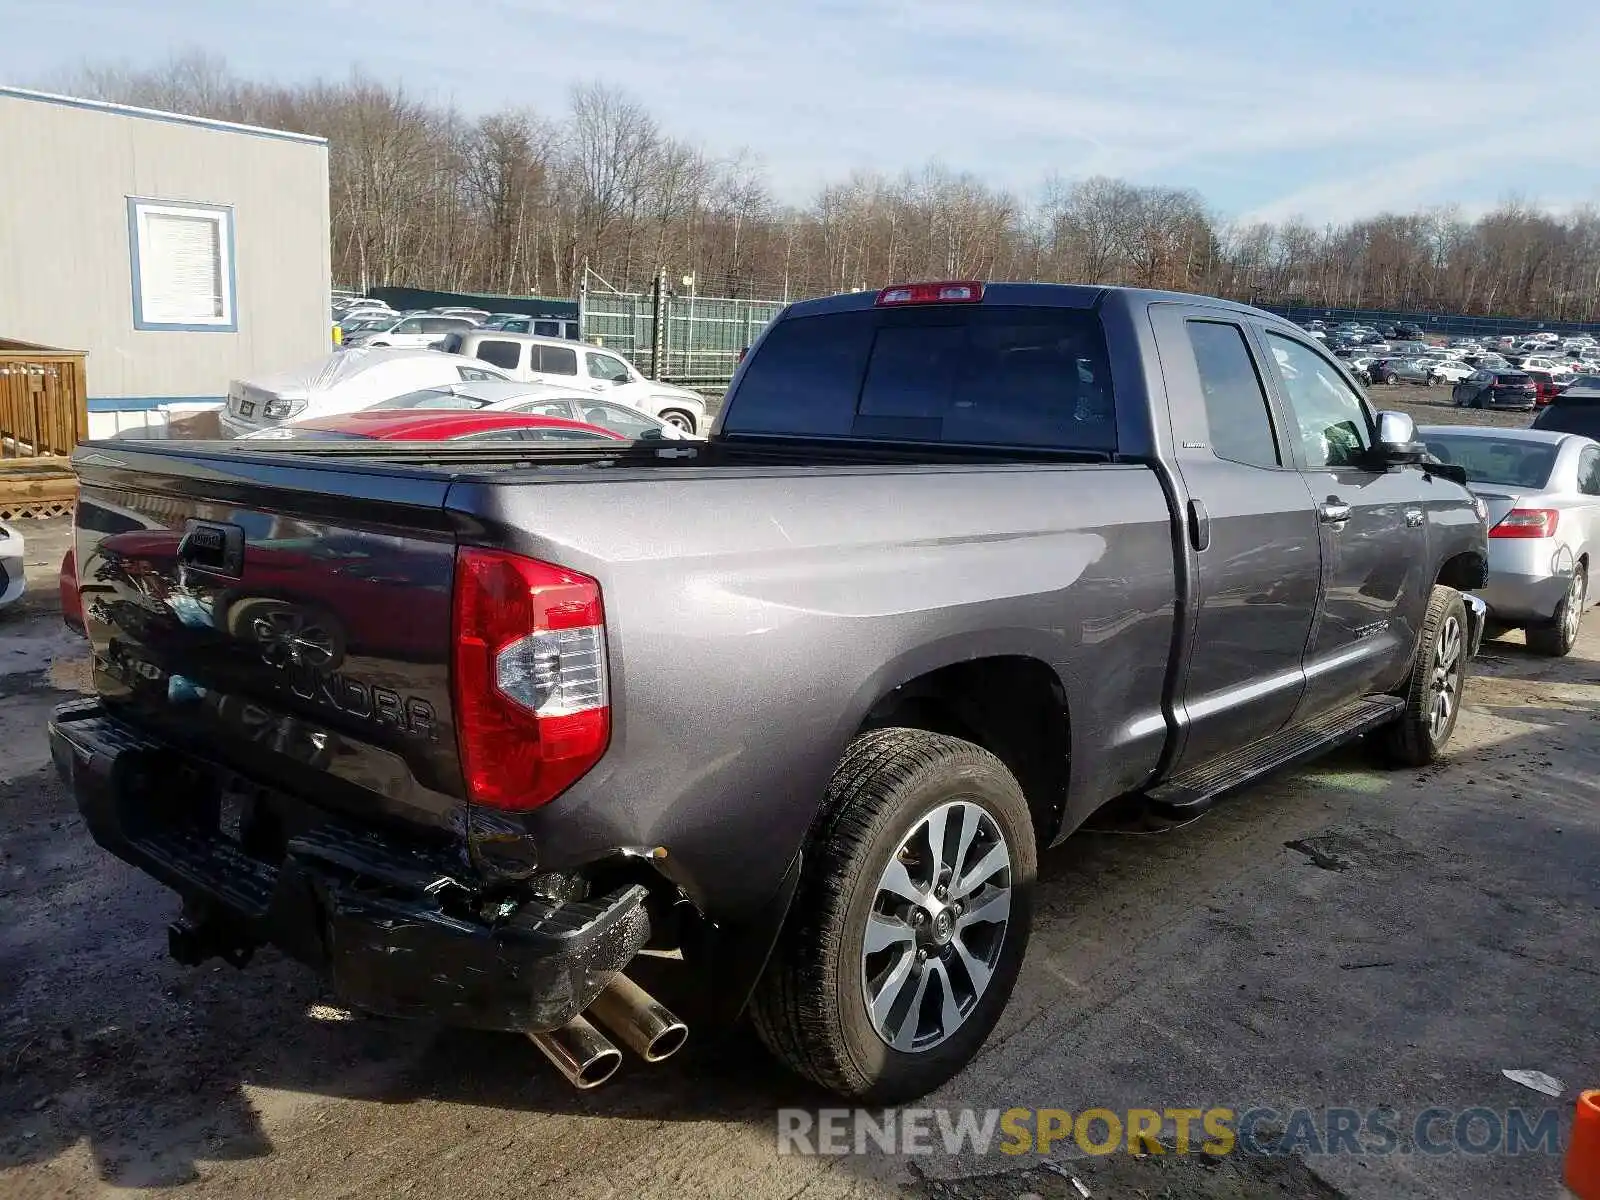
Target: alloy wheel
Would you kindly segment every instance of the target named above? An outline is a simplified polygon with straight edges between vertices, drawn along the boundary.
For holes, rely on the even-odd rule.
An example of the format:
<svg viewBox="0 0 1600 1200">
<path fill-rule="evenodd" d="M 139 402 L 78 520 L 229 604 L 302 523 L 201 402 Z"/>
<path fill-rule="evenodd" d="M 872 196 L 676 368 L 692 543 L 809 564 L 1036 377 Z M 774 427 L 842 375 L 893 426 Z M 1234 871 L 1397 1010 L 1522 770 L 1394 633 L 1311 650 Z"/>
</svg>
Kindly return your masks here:
<svg viewBox="0 0 1600 1200">
<path fill-rule="evenodd" d="M 905 1053 L 932 1049 L 952 1036 L 974 1011 L 990 983 L 1006 934 L 1011 907 L 1012 867 L 1011 852 L 996 820 L 980 804 L 960 799 L 945 802 L 922 817 L 902 841 L 878 881 L 863 943 L 861 987 L 874 1032 L 889 1046 Z"/>
</svg>

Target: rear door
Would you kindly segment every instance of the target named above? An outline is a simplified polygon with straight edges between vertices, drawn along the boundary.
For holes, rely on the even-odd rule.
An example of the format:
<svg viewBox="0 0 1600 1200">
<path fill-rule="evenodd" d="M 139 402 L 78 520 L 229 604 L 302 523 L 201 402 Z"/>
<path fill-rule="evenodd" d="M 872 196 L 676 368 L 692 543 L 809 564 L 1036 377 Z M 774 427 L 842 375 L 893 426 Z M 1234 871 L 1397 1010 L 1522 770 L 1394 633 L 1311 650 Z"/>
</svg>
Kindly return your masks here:
<svg viewBox="0 0 1600 1200">
<path fill-rule="evenodd" d="M 1371 691 L 1388 689 L 1403 676 L 1416 644 L 1432 583 L 1427 540 L 1427 491 L 1443 484 L 1415 469 L 1375 470 L 1369 455 L 1375 443 L 1375 418 L 1363 397 L 1314 345 L 1274 328 L 1256 328 L 1282 408 L 1295 424 L 1295 455 L 1316 506 L 1323 568 L 1323 602 L 1305 655 L 1306 689 L 1296 720 L 1308 718 Z"/>
<path fill-rule="evenodd" d="M 94 682 L 110 710 L 221 767 L 281 782 L 288 791 L 333 809 L 448 829 L 462 794 L 449 687 L 454 538 L 441 513 L 447 479 L 402 474 L 354 461 L 237 463 L 226 458 L 152 453 L 121 444 L 80 464 L 81 508 L 74 535 L 86 630 L 94 651 Z M 116 524 L 96 517 L 115 512 Z"/>
<path fill-rule="evenodd" d="M 1301 701 L 1304 682 L 1302 660 L 1315 615 L 1321 579 L 1321 552 L 1312 496 L 1292 455 L 1285 424 L 1270 402 L 1257 352 L 1244 326 L 1229 314 L 1199 307 L 1159 304 L 1151 308 L 1169 400 L 1177 465 L 1191 498 L 1185 524 L 1197 572 L 1194 608 L 1179 715 L 1188 727 L 1178 764 L 1194 765 L 1280 729 Z"/>
</svg>

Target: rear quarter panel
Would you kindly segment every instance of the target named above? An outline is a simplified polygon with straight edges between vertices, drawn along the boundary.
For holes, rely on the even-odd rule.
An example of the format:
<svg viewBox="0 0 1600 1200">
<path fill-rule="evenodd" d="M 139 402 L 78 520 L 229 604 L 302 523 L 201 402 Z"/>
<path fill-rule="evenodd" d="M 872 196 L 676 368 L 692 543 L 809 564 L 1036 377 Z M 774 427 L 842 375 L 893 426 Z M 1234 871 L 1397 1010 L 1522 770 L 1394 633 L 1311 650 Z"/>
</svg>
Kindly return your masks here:
<svg viewBox="0 0 1600 1200">
<path fill-rule="evenodd" d="M 1154 769 L 1166 733 L 1160 706 L 1174 620 L 1173 534 L 1166 500 L 1153 472 L 1141 467 L 1104 465 L 783 469 L 764 473 L 686 468 L 642 478 L 522 487 L 463 481 L 450 494 L 467 542 L 503 546 L 589 573 L 601 581 L 606 611 L 614 728 L 610 751 L 594 771 L 525 821 L 547 867 L 578 866 L 620 846 L 668 848 L 665 870 L 709 914 L 734 919 L 770 895 L 807 835 L 835 762 L 873 704 L 898 685 L 941 666 L 996 654 L 1035 657 L 1056 671 L 1069 702 L 1073 798 L 1102 798 L 1140 783 Z"/>
</svg>

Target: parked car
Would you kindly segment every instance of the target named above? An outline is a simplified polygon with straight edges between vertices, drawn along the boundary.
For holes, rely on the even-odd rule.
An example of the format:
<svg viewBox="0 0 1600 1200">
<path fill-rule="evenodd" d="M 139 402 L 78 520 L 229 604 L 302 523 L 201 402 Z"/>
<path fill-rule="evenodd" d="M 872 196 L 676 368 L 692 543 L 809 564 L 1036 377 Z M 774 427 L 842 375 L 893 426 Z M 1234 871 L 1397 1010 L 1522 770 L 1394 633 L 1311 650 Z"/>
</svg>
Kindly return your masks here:
<svg viewBox="0 0 1600 1200">
<path fill-rule="evenodd" d="M 450 334 L 476 329 L 475 322 L 465 317 L 433 314 L 412 314 L 395 317 L 379 327 L 346 337 L 345 342 L 346 347 L 404 348 L 423 349 L 436 346 Z"/>
<path fill-rule="evenodd" d="M 488 319 L 491 315 L 488 311 L 473 307 L 451 306 L 444 306 L 432 310 L 437 314 L 445 316 L 459 317 L 467 320 L 477 325 Z"/>
<path fill-rule="evenodd" d="M 0 520 L 0 610 L 18 600 L 25 590 L 25 540 L 21 532 L 6 522 Z"/>
<path fill-rule="evenodd" d="M 579 322 L 575 319 L 530 317 L 525 315 L 515 314 L 485 323 L 484 328 L 501 330 L 511 333 L 521 333 L 572 341 L 580 340 Z"/>
<path fill-rule="evenodd" d="M 1524 366 L 1523 371 L 1533 380 L 1536 390 L 1535 403 L 1539 406 L 1547 405 L 1566 387 L 1573 377 L 1565 374 L 1560 375 L 1544 370 Z"/>
<path fill-rule="evenodd" d="M 546 385 L 496 381 L 450 384 L 419 390 L 383 402 L 365 411 L 434 410 L 531 412 L 579 421 L 606 428 L 630 438 L 688 439 L 695 436 L 648 414 L 613 401 Z"/>
<path fill-rule="evenodd" d="M 186 898 L 168 947 L 190 964 L 272 943 L 328 972 L 346 1003 L 371 1011 L 526 1033 L 580 1087 L 603 1082 L 622 1056 L 606 1033 L 652 1059 L 677 1050 L 686 1029 L 628 974 L 647 942 L 714 1026 L 747 1011 L 771 1052 L 820 1087 L 877 1105 L 939 1088 L 974 1057 L 1001 1017 L 1028 947 L 1037 857 L 1114 797 L 1191 815 L 1263 773 L 1363 734 L 1402 764 L 1435 762 L 1449 741 L 1484 615 L 1487 532 L 1462 470 L 1424 463 L 1410 417 L 1378 413 L 1313 338 L 1273 315 L 1219 300 L 1115 288 L 960 282 L 906 285 L 791 304 L 764 329 L 737 370 L 711 442 L 565 448 L 550 466 L 485 447 L 360 447 L 268 441 L 228 448 L 86 443 L 73 458 L 83 491 L 160 513 L 163 546 L 77 531 L 77 548 L 124 597 L 90 625 L 99 697 L 57 709 L 50 743 L 95 840 Z M 356 608 L 339 638 L 284 637 L 289 618 L 321 622 L 354 574 L 409 581 L 386 592 L 409 603 L 399 630 Z M 261 619 L 222 620 L 218 604 L 256 588 L 257 549 L 290 538 L 308 547 L 286 600 L 261 591 Z M 181 805 L 151 794 L 134 764 L 154 762 L 185 785 Z"/>
<path fill-rule="evenodd" d="M 1522 371 L 1488 370 L 1480 368 L 1452 389 L 1452 401 L 1456 407 L 1485 408 L 1508 408 L 1529 410 L 1535 407 L 1537 396 L 1536 388 L 1531 377 Z"/>
<path fill-rule="evenodd" d="M 1395 384 L 1405 383 L 1425 386 L 1439 382 L 1442 378 L 1437 369 L 1438 364 L 1431 360 L 1411 358 L 1384 359 L 1373 368 L 1376 382 Z"/>
<path fill-rule="evenodd" d="M 1550 404 L 1542 408 L 1532 424 L 1533 428 L 1555 432 L 1574 433 L 1600 441 L 1600 376 L 1584 376 L 1576 379 L 1553 398 Z"/>
<path fill-rule="evenodd" d="M 339 415 L 323 416 L 255 432 L 244 441 L 358 441 L 362 440 L 494 443 L 587 443 L 624 440 L 623 435 L 605 428 L 568 419 L 522 412 L 487 412 L 479 410 L 366 410 Z"/>
<path fill-rule="evenodd" d="M 449 336 L 441 349 L 487 362 L 518 381 L 545 383 L 599 393 L 673 424 L 693 435 L 706 426 L 705 399 L 697 392 L 646 378 L 621 356 L 601 349 L 577 345 L 564 339 L 481 330 Z"/>
<path fill-rule="evenodd" d="M 1425 338 L 1425 332 L 1420 325 L 1409 322 L 1397 322 L 1386 330 L 1386 336 L 1393 340 L 1400 340 L 1420 342 Z"/>
<path fill-rule="evenodd" d="M 228 400 L 218 418 L 225 437 L 238 437 L 292 420 L 360 410 L 394 396 L 426 387 L 449 383 L 507 378 L 501 372 L 484 362 L 423 350 L 399 350 L 368 347 L 344 350 L 302 367 L 253 380 L 235 380 L 230 384 Z"/>
<path fill-rule="evenodd" d="M 1592 601 L 1588 586 L 1589 567 L 1600 550 L 1600 445 L 1588 437 L 1535 429 L 1511 429 L 1452 425 L 1424 427 L 1420 432 L 1432 456 L 1466 469 L 1469 485 L 1489 509 L 1489 583 L 1480 592 L 1494 624 L 1525 628 L 1528 647 L 1538 653 L 1563 657 L 1574 647 L 1583 613 Z"/>
<path fill-rule="evenodd" d="M 1474 367 L 1462 361 L 1445 360 L 1431 362 L 1432 371 L 1436 378 L 1434 382 L 1447 382 L 1451 384 L 1457 384 L 1471 377 L 1476 372 Z"/>
</svg>

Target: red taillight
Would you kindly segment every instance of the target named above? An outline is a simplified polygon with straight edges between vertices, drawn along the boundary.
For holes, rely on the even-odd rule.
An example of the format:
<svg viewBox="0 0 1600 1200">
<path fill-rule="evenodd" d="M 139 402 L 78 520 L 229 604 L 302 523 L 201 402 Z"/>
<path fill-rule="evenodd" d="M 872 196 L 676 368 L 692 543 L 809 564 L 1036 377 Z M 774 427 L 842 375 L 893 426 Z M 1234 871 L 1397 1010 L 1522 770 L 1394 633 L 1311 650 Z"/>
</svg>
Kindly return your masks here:
<svg viewBox="0 0 1600 1200">
<path fill-rule="evenodd" d="M 553 799 L 600 761 L 609 743 L 610 721 L 603 608 L 599 583 L 586 576 L 551 564 L 498 551 L 462 547 L 457 551 L 454 586 L 454 696 L 458 746 L 469 801 L 504 810 L 530 810 Z"/>
<path fill-rule="evenodd" d="M 890 306 L 947 303 L 976 303 L 983 299 L 984 285 L 981 281 L 945 281 L 892 285 L 881 290 L 876 299 L 877 306 Z"/>
<path fill-rule="evenodd" d="M 64 556 L 59 570 L 58 581 L 58 592 L 62 610 L 64 623 L 70 628 L 80 633 L 85 633 L 85 623 L 83 609 L 77 581 L 75 559 L 75 549 L 69 547 Z"/>
<path fill-rule="evenodd" d="M 1531 538 L 1535 539 L 1552 537 L 1556 531 L 1559 514 L 1557 510 L 1545 509 L 1524 509 L 1518 508 L 1511 511 L 1489 531 L 1489 536 L 1501 538 Z"/>
</svg>

